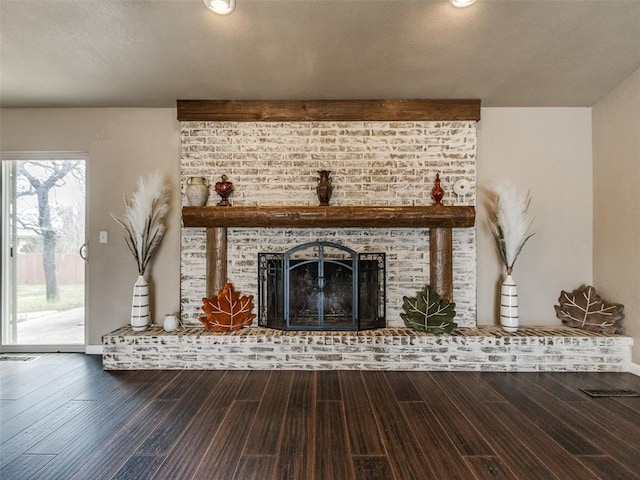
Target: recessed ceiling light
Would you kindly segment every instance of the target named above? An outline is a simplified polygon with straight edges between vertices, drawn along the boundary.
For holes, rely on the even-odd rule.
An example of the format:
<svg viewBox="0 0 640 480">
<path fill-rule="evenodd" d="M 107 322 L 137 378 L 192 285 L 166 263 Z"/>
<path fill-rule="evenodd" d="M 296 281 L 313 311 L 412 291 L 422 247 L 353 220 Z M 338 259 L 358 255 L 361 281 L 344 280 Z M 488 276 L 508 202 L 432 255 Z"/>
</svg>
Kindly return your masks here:
<svg viewBox="0 0 640 480">
<path fill-rule="evenodd" d="M 235 0 L 204 0 L 205 6 L 215 13 L 223 15 L 230 14 L 234 10 L 235 6 Z"/>
<path fill-rule="evenodd" d="M 454 7 L 458 8 L 462 8 L 467 7 L 473 4 L 477 0 L 449 0 L 449 3 Z"/>
</svg>

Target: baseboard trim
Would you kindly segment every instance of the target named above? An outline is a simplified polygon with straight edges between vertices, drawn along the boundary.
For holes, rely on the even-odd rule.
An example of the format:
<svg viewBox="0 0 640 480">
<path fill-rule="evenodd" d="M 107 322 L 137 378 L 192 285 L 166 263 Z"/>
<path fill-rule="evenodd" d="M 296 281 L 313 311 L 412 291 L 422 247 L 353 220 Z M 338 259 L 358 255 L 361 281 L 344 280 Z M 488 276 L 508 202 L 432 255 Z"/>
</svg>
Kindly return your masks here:
<svg viewBox="0 0 640 480">
<path fill-rule="evenodd" d="M 631 363 L 630 362 L 628 372 L 638 376 L 640 376 L 640 366 L 639 364 Z"/>
<path fill-rule="evenodd" d="M 103 346 L 101 345 L 86 345 L 85 353 L 87 354 L 94 355 L 102 355 L 103 353 Z"/>
</svg>

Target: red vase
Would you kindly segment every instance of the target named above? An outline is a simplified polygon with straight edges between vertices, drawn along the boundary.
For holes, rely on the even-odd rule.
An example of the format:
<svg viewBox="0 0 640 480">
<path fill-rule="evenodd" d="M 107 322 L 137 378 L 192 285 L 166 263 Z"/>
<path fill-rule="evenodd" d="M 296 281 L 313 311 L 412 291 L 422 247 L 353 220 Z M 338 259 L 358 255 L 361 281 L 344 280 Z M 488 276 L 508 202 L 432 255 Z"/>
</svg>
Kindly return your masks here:
<svg viewBox="0 0 640 480">
<path fill-rule="evenodd" d="M 230 206 L 230 202 L 228 200 L 228 196 L 230 196 L 233 191 L 233 183 L 228 181 L 226 175 L 222 175 L 221 181 L 215 183 L 215 190 L 221 198 L 221 201 L 216 204 L 219 206 Z"/>
<path fill-rule="evenodd" d="M 436 205 L 443 205 L 442 202 L 442 197 L 443 199 L 445 193 L 441 186 L 440 181 L 439 173 L 436 174 L 435 184 L 431 192 L 432 199 L 436 202 Z"/>
<path fill-rule="evenodd" d="M 320 202 L 320 206 L 328 206 L 331 197 L 332 191 L 332 180 L 330 176 L 331 171 L 325 170 L 321 170 L 317 172 L 319 175 L 317 189 L 317 195 Z"/>
</svg>

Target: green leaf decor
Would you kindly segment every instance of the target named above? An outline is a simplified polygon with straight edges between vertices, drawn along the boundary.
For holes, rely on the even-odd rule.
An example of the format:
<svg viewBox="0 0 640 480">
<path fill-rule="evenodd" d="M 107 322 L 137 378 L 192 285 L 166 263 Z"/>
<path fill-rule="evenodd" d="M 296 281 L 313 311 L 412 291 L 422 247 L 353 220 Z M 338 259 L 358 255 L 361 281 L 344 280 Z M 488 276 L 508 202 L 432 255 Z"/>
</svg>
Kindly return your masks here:
<svg viewBox="0 0 640 480">
<path fill-rule="evenodd" d="M 455 303 L 449 303 L 440 300 L 440 296 L 436 293 L 430 285 L 426 285 L 422 291 L 419 291 L 415 297 L 403 296 L 403 308 L 406 313 L 399 314 L 407 327 L 420 331 L 437 334 L 451 333 L 458 325 L 452 321 L 456 314 L 455 307 Z"/>
</svg>

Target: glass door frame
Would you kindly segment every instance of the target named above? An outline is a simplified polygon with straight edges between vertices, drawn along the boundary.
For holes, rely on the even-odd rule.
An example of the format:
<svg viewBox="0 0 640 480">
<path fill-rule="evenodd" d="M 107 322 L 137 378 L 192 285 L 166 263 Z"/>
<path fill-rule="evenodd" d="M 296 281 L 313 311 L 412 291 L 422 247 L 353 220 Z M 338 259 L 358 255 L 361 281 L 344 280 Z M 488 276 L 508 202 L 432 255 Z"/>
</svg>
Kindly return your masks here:
<svg viewBox="0 0 640 480">
<path fill-rule="evenodd" d="M 8 224 L 6 220 L 12 213 L 7 199 L 15 190 L 14 178 L 7 178 L 5 162 L 12 161 L 29 161 L 81 160 L 85 162 L 85 217 L 84 246 L 88 245 L 88 203 L 89 153 L 80 151 L 1 151 L 0 156 L 1 168 L 0 199 L 2 218 L 0 222 L 0 306 L 0 353 L 9 352 L 21 353 L 74 352 L 85 352 L 88 341 L 88 318 L 87 311 L 89 290 L 88 281 L 88 260 L 84 261 L 84 336 L 82 344 L 65 345 L 61 344 L 23 345 L 5 344 L 4 340 L 7 333 L 7 321 L 12 309 L 16 308 L 12 298 L 9 298 L 9 285 L 15 285 L 16 275 L 15 265 L 5 265 L 5 261 L 12 262 L 17 256 L 11 256 L 12 241 L 10 240 L 11 232 L 4 231 Z"/>
</svg>

